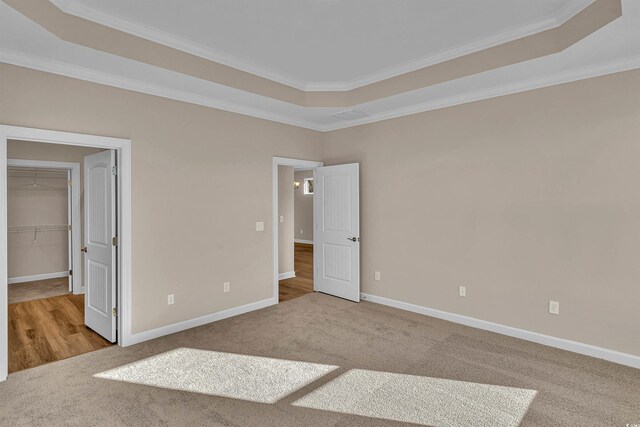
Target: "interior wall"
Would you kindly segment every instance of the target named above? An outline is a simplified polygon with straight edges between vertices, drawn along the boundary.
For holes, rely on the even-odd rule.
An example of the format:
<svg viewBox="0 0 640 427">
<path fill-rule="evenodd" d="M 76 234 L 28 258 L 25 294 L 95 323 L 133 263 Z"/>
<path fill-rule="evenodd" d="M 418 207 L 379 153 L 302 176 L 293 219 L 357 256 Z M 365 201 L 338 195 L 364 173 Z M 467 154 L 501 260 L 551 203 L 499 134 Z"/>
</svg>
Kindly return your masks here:
<svg viewBox="0 0 640 427">
<path fill-rule="evenodd" d="M 295 201 L 294 207 L 295 224 L 294 229 L 295 239 L 303 240 L 313 242 L 313 195 L 309 194 L 304 194 L 304 178 L 313 178 L 313 170 L 306 171 L 296 171 L 294 174 L 294 181 L 299 182 L 300 186 L 294 189 Z"/>
<path fill-rule="evenodd" d="M 291 166 L 284 166 L 280 165 L 278 168 L 278 211 L 279 215 L 278 238 L 278 252 L 279 274 L 288 273 L 294 271 L 294 189 L 293 185 L 294 179 L 294 168 Z"/>
<path fill-rule="evenodd" d="M 68 180 L 66 175 L 42 175 L 36 179 L 39 187 L 33 187 L 36 178 L 34 173 L 21 172 L 8 174 L 7 182 L 8 186 L 7 195 L 7 223 L 9 227 L 18 226 L 56 224 L 60 225 L 68 223 Z M 66 273 L 69 269 L 68 231 L 58 230 L 35 232 L 28 231 L 15 233 L 8 233 L 7 250 L 8 266 L 8 277 L 12 279 L 54 273 Z"/>
<path fill-rule="evenodd" d="M 79 185 L 81 197 L 80 204 L 81 219 L 75 225 L 80 228 L 81 242 L 84 242 L 84 197 L 84 157 L 104 150 L 100 148 L 82 147 L 54 144 L 50 144 L 28 141 L 16 141 L 10 140 L 7 145 L 7 157 L 11 159 L 52 161 L 80 164 L 80 180 Z M 43 259 L 35 264 L 34 269 L 41 270 L 52 262 L 51 254 L 55 253 L 58 258 L 64 258 L 66 267 L 60 270 L 45 271 L 50 273 L 68 270 L 68 251 L 62 257 L 57 248 L 54 252 L 50 244 L 54 237 L 53 233 L 42 234 L 43 242 L 39 248 L 25 245 L 33 240 L 22 242 L 27 236 L 21 237 L 21 248 L 14 250 L 11 244 L 12 239 L 10 234 L 8 252 L 10 277 L 14 277 L 11 272 L 15 269 L 25 251 L 36 252 L 36 248 L 41 254 Z M 54 240 L 59 242 L 64 241 L 64 247 L 68 247 L 67 233 L 55 232 L 57 236 Z M 65 216 L 61 223 L 67 223 L 66 204 L 65 207 Z M 81 281 L 81 286 L 84 286 L 85 277 Z M 64 198 L 66 203 L 67 195 L 64 191 Z M 56 261 L 57 265 L 62 265 L 60 261 Z M 7 207 L 11 210 L 11 204 Z M 46 241 L 50 245 L 44 245 Z M 46 267 L 50 269 L 54 267 Z"/>
<path fill-rule="evenodd" d="M 0 123 L 13 125 L 132 139 L 132 261 L 132 331 L 137 333 L 273 297 L 272 162 L 274 156 L 314 160 L 322 159 L 321 134 L 287 125 L 87 82 L 0 63 Z M 256 221 L 265 222 L 264 232 L 256 232 Z M 174 305 L 167 305 L 167 295 L 174 293 Z M 223 293 L 223 282 L 230 282 L 230 292 Z"/>
<path fill-rule="evenodd" d="M 368 293 L 632 354 L 640 356 L 640 325 L 637 315 L 640 292 L 640 101 L 640 69 L 331 132 L 325 135 L 325 165 L 358 162 L 361 166 L 362 291 Z M 560 301 L 560 315 L 548 314 L 549 299 Z M 458 286 L 466 286 L 467 297 L 458 297 Z M 374 282 L 374 270 L 380 271 L 382 280 Z"/>
</svg>

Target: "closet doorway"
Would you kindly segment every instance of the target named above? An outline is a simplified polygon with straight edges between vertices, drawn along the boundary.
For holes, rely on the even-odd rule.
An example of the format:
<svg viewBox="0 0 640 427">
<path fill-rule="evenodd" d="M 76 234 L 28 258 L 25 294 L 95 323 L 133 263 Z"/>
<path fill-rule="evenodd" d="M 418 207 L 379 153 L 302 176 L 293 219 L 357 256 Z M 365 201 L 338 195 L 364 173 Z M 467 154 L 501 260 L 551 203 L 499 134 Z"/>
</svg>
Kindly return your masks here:
<svg viewBox="0 0 640 427">
<path fill-rule="evenodd" d="M 7 180 L 8 256 L 8 304 L 65 294 L 71 292 L 77 294 L 82 293 L 80 255 L 78 251 L 80 243 L 80 163 L 17 159 L 8 159 Z"/>
<path fill-rule="evenodd" d="M 8 369 L 11 373 L 107 347 L 112 343 L 87 326 L 85 300 L 87 277 L 87 255 L 83 246 L 87 246 L 85 198 L 92 199 L 90 211 L 95 210 L 96 190 L 98 199 L 107 194 L 92 183 L 91 191 L 85 191 L 86 179 L 93 179 L 93 169 L 85 169 L 101 163 L 113 155 L 111 150 L 48 144 L 28 141 L 9 141 L 7 148 L 7 204 L 8 318 L 9 322 Z M 113 173 L 108 165 L 108 172 L 97 177 L 101 183 Z M 93 216 L 99 218 L 109 216 L 104 212 L 93 212 Z"/>
</svg>

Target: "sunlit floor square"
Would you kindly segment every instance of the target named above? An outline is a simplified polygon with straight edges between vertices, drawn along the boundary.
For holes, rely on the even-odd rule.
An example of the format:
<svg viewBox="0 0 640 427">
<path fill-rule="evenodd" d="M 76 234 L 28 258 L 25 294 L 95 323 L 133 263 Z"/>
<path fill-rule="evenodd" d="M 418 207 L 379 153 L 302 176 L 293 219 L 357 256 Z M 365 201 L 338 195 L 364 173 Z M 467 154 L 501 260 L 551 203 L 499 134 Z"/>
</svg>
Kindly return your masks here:
<svg viewBox="0 0 640 427">
<path fill-rule="evenodd" d="M 164 388 L 238 399 L 262 403 L 274 403 L 290 394 L 336 369 L 336 366 L 228 353 L 186 348 L 180 348 L 94 375 L 94 377 Z"/>
<path fill-rule="evenodd" d="M 535 390 L 524 389 L 435 378 L 358 369 L 353 369 L 294 402 L 295 406 L 390 420 L 443 427 L 448 426 L 467 426 L 517 427 L 527 411 L 536 394 Z"/>
</svg>

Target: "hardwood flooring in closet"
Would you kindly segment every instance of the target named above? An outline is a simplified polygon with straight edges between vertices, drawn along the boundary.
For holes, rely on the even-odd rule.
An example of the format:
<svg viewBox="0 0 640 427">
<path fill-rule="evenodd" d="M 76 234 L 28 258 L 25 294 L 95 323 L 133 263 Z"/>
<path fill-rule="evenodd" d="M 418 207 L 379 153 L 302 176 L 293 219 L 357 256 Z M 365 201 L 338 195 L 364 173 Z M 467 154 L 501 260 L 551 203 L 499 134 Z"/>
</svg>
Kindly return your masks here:
<svg viewBox="0 0 640 427">
<path fill-rule="evenodd" d="M 65 294 L 66 295 L 8 304 L 9 335 L 9 373 L 11 373 L 108 347 L 112 344 L 84 325 L 84 295 Z"/>
</svg>

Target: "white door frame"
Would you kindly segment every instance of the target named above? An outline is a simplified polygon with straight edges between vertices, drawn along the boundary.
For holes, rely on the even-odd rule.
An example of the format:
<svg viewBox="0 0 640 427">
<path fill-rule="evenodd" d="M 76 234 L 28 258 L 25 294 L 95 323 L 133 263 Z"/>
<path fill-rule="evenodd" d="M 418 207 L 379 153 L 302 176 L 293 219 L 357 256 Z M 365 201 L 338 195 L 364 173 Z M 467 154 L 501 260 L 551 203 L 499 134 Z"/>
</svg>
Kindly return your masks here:
<svg viewBox="0 0 640 427">
<path fill-rule="evenodd" d="M 92 147 L 116 150 L 118 166 L 118 183 L 117 187 L 119 244 L 118 251 L 118 344 L 124 346 L 131 345 L 131 318 L 132 314 L 131 299 L 131 253 L 132 245 L 131 232 L 132 228 L 131 209 L 131 140 L 31 128 L 4 125 L 0 125 L 0 205 L 5 206 L 0 211 L 0 246 L 3 250 L 0 254 L 0 381 L 6 380 L 8 373 L 8 322 L 7 277 L 7 141 L 12 140 Z"/>
<path fill-rule="evenodd" d="M 71 180 L 70 191 L 71 192 L 69 216 L 70 220 L 72 239 L 69 249 L 71 256 L 72 264 L 68 267 L 74 271 L 71 277 L 72 290 L 74 294 L 80 294 L 84 292 L 82 276 L 83 271 L 82 267 L 80 250 L 81 246 L 81 233 L 82 225 L 80 210 L 80 163 L 19 159 L 7 159 L 7 166 L 31 168 L 38 168 L 57 169 L 70 171 L 71 175 L 70 180 Z"/>
<path fill-rule="evenodd" d="M 279 301 L 279 266 L 278 259 L 279 255 L 278 240 L 279 223 L 278 202 L 278 166 L 292 166 L 295 168 L 314 169 L 323 166 L 323 162 L 305 160 L 279 157 L 273 157 L 272 176 L 272 192 L 273 196 L 272 201 L 273 247 L 273 287 L 274 289 L 273 296 L 277 304 Z"/>
</svg>

